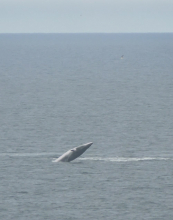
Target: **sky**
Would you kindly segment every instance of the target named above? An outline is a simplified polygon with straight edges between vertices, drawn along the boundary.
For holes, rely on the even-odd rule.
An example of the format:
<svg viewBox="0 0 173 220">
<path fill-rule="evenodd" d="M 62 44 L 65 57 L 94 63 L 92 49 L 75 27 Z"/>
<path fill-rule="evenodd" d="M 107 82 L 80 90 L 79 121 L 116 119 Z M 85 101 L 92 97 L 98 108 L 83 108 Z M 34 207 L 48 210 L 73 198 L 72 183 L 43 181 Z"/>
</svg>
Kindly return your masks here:
<svg viewBox="0 0 173 220">
<path fill-rule="evenodd" d="M 0 33 L 158 33 L 173 32 L 173 0 L 0 0 Z"/>
</svg>

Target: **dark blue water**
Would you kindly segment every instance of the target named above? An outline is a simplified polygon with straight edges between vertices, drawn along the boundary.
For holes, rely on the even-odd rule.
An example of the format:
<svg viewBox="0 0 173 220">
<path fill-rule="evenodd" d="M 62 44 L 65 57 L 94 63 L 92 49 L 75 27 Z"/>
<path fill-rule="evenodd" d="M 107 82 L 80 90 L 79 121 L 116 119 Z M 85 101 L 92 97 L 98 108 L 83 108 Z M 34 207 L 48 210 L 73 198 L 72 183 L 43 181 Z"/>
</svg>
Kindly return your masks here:
<svg viewBox="0 0 173 220">
<path fill-rule="evenodd" d="M 52 219 L 75 220 L 104 219 L 129 220 L 139 219 L 166 220 L 172 220 L 173 214 L 172 206 L 173 200 L 173 77 L 173 34 L 13 34 L 0 34 L 0 199 L 0 218 L 8 220 Z M 52 163 L 53 160 L 69 149 L 88 142 L 94 143 L 81 157 L 70 163 Z"/>
</svg>

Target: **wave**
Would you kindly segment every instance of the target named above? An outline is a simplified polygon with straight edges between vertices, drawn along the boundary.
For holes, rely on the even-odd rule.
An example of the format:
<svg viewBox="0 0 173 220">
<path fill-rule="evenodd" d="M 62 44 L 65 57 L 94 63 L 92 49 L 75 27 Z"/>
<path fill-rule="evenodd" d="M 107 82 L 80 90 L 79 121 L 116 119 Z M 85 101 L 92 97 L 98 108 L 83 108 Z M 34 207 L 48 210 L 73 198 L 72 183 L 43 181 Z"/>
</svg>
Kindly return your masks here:
<svg viewBox="0 0 173 220">
<path fill-rule="evenodd" d="M 134 158 L 128 157 L 87 157 L 83 158 L 77 158 L 81 160 L 86 160 L 101 161 L 119 162 L 131 162 L 146 161 L 151 161 L 156 160 L 154 161 L 158 160 L 156 161 L 160 160 L 158 161 L 163 160 L 173 160 L 173 158 L 161 157 L 132 157 Z"/>
<path fill-rule="evenodd" d="M 172 160 L 173 162 L 173 158 L 169 157 L 101 157 L 97 156 L 99 157 L 80 157 L 76 159 L 79 160 L 85 160 L 98 161 L 115 162 L 130 162 L 147 161 L 155 161 Z M 52 158 L 53 160 L 52 162 L 57 159 L 59 154 L 56 152 L 51 152 L 33 153 L 16 153 L 10 152 L 8 153 L 0 153 L 0 157 L 43 157 Z"/>
</svg>

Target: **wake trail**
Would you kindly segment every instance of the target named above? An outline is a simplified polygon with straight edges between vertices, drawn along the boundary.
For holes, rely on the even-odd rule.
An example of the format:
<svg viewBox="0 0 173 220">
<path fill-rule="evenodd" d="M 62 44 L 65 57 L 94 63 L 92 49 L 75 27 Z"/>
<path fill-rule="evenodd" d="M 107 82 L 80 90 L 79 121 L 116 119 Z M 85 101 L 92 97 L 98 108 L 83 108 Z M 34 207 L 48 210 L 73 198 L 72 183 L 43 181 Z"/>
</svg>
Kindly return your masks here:
<svg viewBox="0 0 173 220">
<path fill-rule="evenodd" d="M 83 158 L 77 158 L 80 160 L 86 160 L 101 161 L 117 162 L 131 162 L 146 161 L 156 161 L 169 160 L 173 160 L 173 158 L 163 157 L 132 157 L 134 158 L 128 157 L 87 157 Z"/>
<path fill-rule="evenodd" d="M 169 157 L 163 157 L 159 156 L 155 157 L 103 157 L 98 156 L 94 157 L 80 157 L 75 160 L 81 160 L 97 161 L 114 162 L 130 162 L 147 161 L 173 161 L 173 158 Z M 5 153 L 0 153 L 0 157 L 17 157 L 15 158 L 20 157 L 33 157 L 37 158 L 42 157 L 52 158 L 53 159 L 52 162 L 58 158 L 58 155 L 60 155 L 60 153 L 54 152 L 50 152 L 32 153 L 18 153 L 9 152 Z"/>
<path fill-rule="evenodd" d="M 11 153 L 0 153 L 0 157 L 35 157 L 50 156 L 48 157 L 52 156 L 52 157 L 59 154 L 56 153 L 58 152 L 49 152 L 35 153 L 13 153 L 9 152 Z"/>
</svg>

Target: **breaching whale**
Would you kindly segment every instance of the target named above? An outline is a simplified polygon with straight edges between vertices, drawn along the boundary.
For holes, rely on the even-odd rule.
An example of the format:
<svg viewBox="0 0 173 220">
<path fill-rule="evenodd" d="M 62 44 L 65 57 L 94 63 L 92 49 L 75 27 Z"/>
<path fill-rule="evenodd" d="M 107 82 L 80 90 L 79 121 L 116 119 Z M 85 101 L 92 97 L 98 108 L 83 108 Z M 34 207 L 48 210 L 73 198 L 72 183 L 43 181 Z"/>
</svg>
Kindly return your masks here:
<svg viewBox="0 0 173 220">
<path fill-rule="evenodd" d="M 55 162 L 69 162 L 75 159 L 84 153 L 93 143 L 91 142 L 84 144 L 80 146 L 74 148 L 70 150 L 69 150 L 61 156 L 54 161 Z"/>
</svg>

